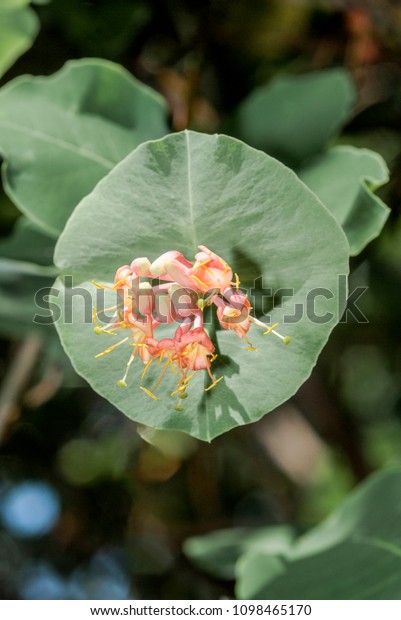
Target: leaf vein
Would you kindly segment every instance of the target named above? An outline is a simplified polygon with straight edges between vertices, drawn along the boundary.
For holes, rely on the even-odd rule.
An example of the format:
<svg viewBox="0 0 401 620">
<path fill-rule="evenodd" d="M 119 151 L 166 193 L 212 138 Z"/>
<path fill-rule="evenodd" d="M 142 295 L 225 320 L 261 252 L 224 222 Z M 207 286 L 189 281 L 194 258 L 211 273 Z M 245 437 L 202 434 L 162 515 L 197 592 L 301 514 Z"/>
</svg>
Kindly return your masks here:
<svg viewBox="0 0 401 620">
<path fill-rule="evenodd" d="M 0 127 L 8 128 L 36 139 L 41 140 L 50 144 L 58 146 L 63 149 L 72 152 L 77 155 L 95 162 L 99 164 L 108 170 L 111 170 L 117 162 L 113 162 L 105 158 L 82 146 L 78 146 L 63 139 L 55 137 L 40 130 L 32 128 L 9 121 L 2 120 L 0 123 Z"/>
</svg>

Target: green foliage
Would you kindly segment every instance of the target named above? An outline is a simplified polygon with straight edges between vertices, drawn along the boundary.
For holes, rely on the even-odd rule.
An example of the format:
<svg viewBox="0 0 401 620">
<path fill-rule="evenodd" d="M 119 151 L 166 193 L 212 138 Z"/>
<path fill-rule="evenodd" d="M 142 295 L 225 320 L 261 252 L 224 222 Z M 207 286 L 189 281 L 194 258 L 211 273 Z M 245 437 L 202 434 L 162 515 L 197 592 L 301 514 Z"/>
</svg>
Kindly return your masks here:
<svg viewBox="0 0 401 620">
<path fill-rule="evenodd" d="M 46 356 L 61 362 L 68 371 L 68 379 L 72 381 L 73 373 L 68 359 L 61 348 L 56 331 L 51 323 L 51 319 L 46 296 L 50 290 L 57 270 L 53 264 L 54 239 L 49 237 L 39 230 L 26 218 L 21 217 L 17 222 L 13 232 L 8 238 L 0 240 L 0 337 L 12 337 L 18 340 L 25 338 L 32 333 L 38 334 L 46 346 Z M 47 322 L 38 323 L 33 321 L 37 313 L 47 317 Z M 39 309 L 37 303 L 41 305 Z"/>
<path fill-rule="evenodd" d="M 128 2 L 124 0 L 97 0 L 95 4 L 78 0 L 54 0 L 47 14 L 47 19 L 63 30 L 68 39 L 81 54 L 91 56 L 96 56 L 113 60 L 120 57 L 129 50 L 141 31 L 148 23 L 152 14 L 152 9 L 147 0 L 135 0 L 135 2 Z"/>
<path fill-rule="evenodd" d="M 49 572 L 66 596 L 94 596 L 94 588 L 103 595 L 124 582 L 123 595 L 143 598 L 232 597 L 235 577 L 237 597 L 301 599 L 399 599 L 401 571 L 400 498 L 401 471 L 387 471 L 366 481 L 322 524 L 296 539 L 294 532 L 328 513 L 370 469 L 399 464 L 400 402 L 399 286 L 400 232 L 396 212 L 382 240 L 367 250 L 355 275 L 357 285 L 370 285 L 361 305 L 371 325 L 344 324 L 335 332 L 316 375 L 284 410 L 282 431 L 270 419 L 204 446 L 193 437 L 209 440 L 230 429 L 256 420 L 292 395 L 307 378 L 343 309 L 347 291 L 338 289 L 337 275 L 346 274 L 348 254 L 356 255 L 381 232 L 390 211 L 375 193 L 389 178 L 382 157 L 360 146 L 378 150 L 394 169 L 395 182 L 383 198 L 398 203 L 399 85 L 392 56 L 397 48 L 397 9 L 375 10 L 376 25 L 369 10 L 352 17 L 345 6 L 343 28 L 337 28 L 341 8 L 333 14 L 304 3 L 258 0 L 250 13 L 248 3 L 186 3 L 113 0 L 36 0 L 43 30 L 34 51 L 13 69 L 48 75 L 68 57 L 100 56 L 116 60 L 161 89 L 172 104 L 173 125 L 216 129 L 220 120 L 259 75 L 274 75 L 269 84 L 252 92 L 239 106 L 232 132 L 251 147 L 229 137 L 185 133 L 167 136 L 164 99 L 134 79 L 129 71 L 104 60 L 72 61 L 52 77 L 19 77 L 0 90 L 0 150 L 5 191 L 23 213 L 10 237 L 0 240 L 1 432 L 5 453 L 1 500 L 18 479 L 47 477 L 62 501 L 63 520 L 37 542 L 13 538 L 1 512 L 0 554 L 3 598 L 22 598 L 28 574 L 39 578 L 31 592 L 40 597 L 41 561 L 58 564 L 57 555 L 72 549 L 61 575 Z M 157 403 L 137 389 L 141 383 L 150 388 L 161 372 L 155 363 L 142 383 L 140 360 L 131 367 L 126 391 L 116 388 L 132 349 L 126 345 L 97 360 L 94 356 L 119 339 L 93 333 L 92 311 L 95 289 L 90 279 L 110 282 L 117 267 L 145 253 L 151 259 L 175 247 L 192 259 L 198 242 L 207 244 L 231 263 L 248 292 L 257 278 L 252 314 L 282 323 L 278 330 L 293 337 L 289 348 L 252 326 L 249 336 L 257 351 L 246 351 L 244 341 L 206 321 L 219 355 L 212 368 L 224 380 L 207 394 L 204 372 L 197 373 L 180 413 L 168 394 L 176 387 L 176 376 L 166 376 L 157 390 Z M 28 0 L 0 0 L 0 78 L 32 43 L 40 26 Z M 54 326 L 34 323 L 32 317 L 48 313 L 45 295 L 59 274 L 51 301 L 64 311 L 58 327 L 66 352 L 93 388 L 139 424 L 138 428 L 90 389 L 49 400 L 69 364 Z M 286 78 L 282 69 L 322 65 L 335 49 L 335 61 L 363 70 L 364 79 L 354 123 L 355 88 L 348 72 L 336 68 Z M 232 528 L 190 538 L 184 543 L 185 553 L 202 572 L 192 572 L 176 551 L 185 533 L 202 532 L 218 524 L 276 523 L 297 514 L 292 525 Z M 14 341 L 24 340 L 34 330 L 43 346 L 26 378 L 19 374 L 26 361 Z M 0 234 L 5 235 L 18 213 L 0 197 Z M 323 286 L 334 298 L 316 297 L 315 314 L 334 313 L 328 324 L 311 321 L 311 290 L 320 293 Z M 314 456 L 307 450 L 310 425 L 320 435 Z M 297 322 L 283 322 L 300 307 L 310 312 Z M 67 289 L 62 276 L 70 272 L 81 291 Z M 380 24 L 393 23 L 386 51 Z M 288 433 L 296 433 L 297 450 L 288 457 Z M 276 298 L 263 299 L 263 287 L 282 290 Z M 78 557 L 86 557 L 96 574 L 76 565 Z M 287 422 L 303 415 L 307 421 L 296 430 Z M 172 335 L 177 325 L 162 327 L 156 336 Z M 351 32 L 365 27 L 363 47 Z M 99 564 L 109 567 L 106 582 L 100 580 Z M 301 467 L 308 484 L 297 488 Z M 297 176 L 270 156 L 293 168 Z M 348 136 L 338 136 L 346 124 Z"/>
<path fill-rule="evenodd" d="M 285 324 L 285 331 L 294 339 L 290 347 L 256 329 L 249 334 L 257 352 L 245 351 L 244 342 L 231 333 L 220 331 L 216 334 L 220 356 L 214 366 L 217 376 L 224 375 L 224 380 L 206 395 L 204 377 L 201 372 L 194 378 L 183 413 L 176 412 L 170 394 L 175 388 L 175 376 L 166 376 L 159 390 L 161 399 L 156 403 L 138 389 L 142 369 L 140 363 L 133 365 L 128 390 L 116 386 L 131 352 L 121 347 L 97 360 L 94 356 L 113 342 L 93 334 L 93 325 L 83 323 L 84 298 L 76 295 L 74 300 L 59 279 L 57 302 L 67 314 L 74 308 L 72 325 L 60 320 L 57 327 L 64 346 L 77 370 L 92 386 L 131 418 L 155 428 L 181 430 L 206 441 L 236 426 L 255 421 L 293 394 L 309 374 L 330 332 L 340 317 L 345 303 L 345 290 L 340 291 L 338 275 L 347 273 L 348 248 L 345 237 L 332 216 L 290 170 L 272 158 L 231 138 L 184 132 L 140 146 L 109 174 L 75 210 L 56 245 L 55 263 L 93 296 L 95 288 L 90 279 L 112 281 L 117 268 L 144 254 L 153 259 L 173 247 L 192 258 L 199 243 L 206 245 L 225 258 L 244 279 L 243 284 L 253 285 L 253 279 L 262 276 L 264 287 L 293 289 L 293 293 L 271 312 L 269 321 L 279 323 L 302 307 L 303 314 L 295 324 Z M 330 299 L 318 295 L 314 309 L 317 316 L 331 313 L 324 322 L 311 320 L 312 304 L 310 292 L 324 286 Z"/>
<path fill-rule="evenodd" d="M 373 192 L 388 181 L 388 171 L 385 163 L 378 154 L 367 150 L 348 147 L 340 147 L 325 151 L 328 143 L 336 137 L 350 118 L 355 99 L 355 90 L 349 74 L 344 69 L 333 69 L 296 76 L 278 76 L 266 85 L 253 91 L 239 107 L 234 124 L 236 135 L 248 143 L 269 153 L 295 169 L 302 180 L 314 191 L 343 227 L 349 242 L 351 255 L 356 255 L 374 238 L 381 232 L 390 211 Z"/>
<path fill-rule="evenodd" d="M 92 59 L 70 62 L 56 74 L 48 78 L 24 76 L 6 85 L 0 93 L 0 151 L 6 160 L 3 166 L 3 181 L 6 192 L 24 213 L 48 233 L 57 236 L 77 203 L 93 188 L 96 183 L 136 146 L 147 139 L 160 137 L 166 133 L 164 102 L 157 94 L 138 82 L 121 67 L 110 62 Z"/>
<path fill-rule="evenodd" d="M 252 550 L 241 558 L 237 566 L 237 593 L 240 598 L 260 599 L 400 599 L 401 556 L 401 538 L 399 525 L 401 514 L 401 470 L 395 470 L 374 475 L 366 482 L 358 487 L 326 521 L 299 539 L 289 551 L 277 556 L 262 550 Z"/>
<path fill-rule="evenodd" d="M 36 14 L 28 6 L 31 0 L 2 0 L 0 7 L 0 77 L 10 68 L 17 59 L 20 56 L 30 48 L 36 36 L 39 29 L 39 23 Z"/>
<path fill-rule="evenodd" d="M 294 535 L 292 529 L 288 526 L 272 526 L 263 528 L 234 528 L 226 530 L 218 530 L 207 535 L 187 539 L 184 545 L 184 552 L 197 567 L 221 579 L 235 579 L 235 569 L 237 561 L 244 553 L 263 550 L 270 555 L 283 554 L 290 548 Z"/>
<path fill-rule="evenodd" d="M 135 447 L 135 443 L 130 436 L 122 433 L 110 434 L 100 440 L 74 439 L 66 443 L 57 455 L 58 468 L 65 479 L 75 486 L 82 486 L 89 485 L 98 480 L 123 476 L 127 466 L 129 458 Z"/>
<path fill-rule="evenodd" d="M 308 165 L 299 171 L 300 178 L 313 190 L 335 217 L 346 233 L 350 246 L 350 255 L 356 255 L 374 238 L 380 233 L 389 215 L 389 208 L 373 192 L 388 181 L 388 169 L 380 155 L 366 149 L 358 149 L 351 147 L 341 146 L 329 150 Z"/>
<path fill-rule="evenodd" d="M 49 291 L 54 278 L 54 270 L 32 264 L 0 258 L 0 334 L 4 336 L 12 336 L 18 339 L 38 328 L 32 322 L 37 310 L 34 299 L 37 291 L 46 287 Z M 48 325 L 42 329 L 43 335 L 55 338 L 55 330 Z"/>
<path fill-rule="evenodd" d="M 16 223 L 13 233 L 9 237 L 0 240 L 0 256 L 9 259 L 29 263 L 40 266 L 49 266 L 53 265 L 53 256 L 55 244 L 55 240 L 47 235 L 26 218 L 22 216 Z"/>
<path fill-rule="evenodd" d="M 279 76 L 272 79 L 267 85 L 254 90 L 239 107 L 235 120 L 236 134 L 247 143 L 263 150 L 293 167 L 297 167 L 305 160 L 323 150 L 329 141 L 338 134 L 350 116 L 355 100 L 355 90 L 349 74 L 341 69 L 333 69 L 296 76 Z"/>
</svg>

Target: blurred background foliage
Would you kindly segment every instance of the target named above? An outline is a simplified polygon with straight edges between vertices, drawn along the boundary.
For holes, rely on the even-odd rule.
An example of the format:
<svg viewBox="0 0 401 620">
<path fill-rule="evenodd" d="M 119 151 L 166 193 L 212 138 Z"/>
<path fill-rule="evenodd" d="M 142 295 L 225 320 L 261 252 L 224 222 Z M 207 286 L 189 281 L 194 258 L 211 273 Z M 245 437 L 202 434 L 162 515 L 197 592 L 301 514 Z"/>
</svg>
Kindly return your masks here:
<svg viewBox="0 0 401 620">
<path fill-rule="evenodd" d="M 391 169 L 391 181 L 380 193 L 392 210 L 383 234 L 352 261 L 351 287 L 366 287 L 357 304 L 369 320 L 359 324 L 351 314 L 336 328 L 310 379 L 290 401 L 252 426 L 236 429 L 205 445 L 181 434 L 162 434 L 135 425 L 89 389 L 73 372 L 49 326 L 33 332 L 29 329 L 31 292 L 52 283 L 51 243 L 37 234 L 38 271 L 27 281 L 24 255 L 15 255 L 10 234 L 21 214 L 2 193 L 0 200 L 0 318 L 0 595 L 4 598 L 140 598 L 163 599 L 232 597 L 235 589 L 230 552 L 214 575 L 189 560 L 182 546 L 191 537 L 224 528 L 290 525 L 297 534 L 320 522 L 371 472 L 401 463 L 401 341 L 399 295 L 401 281 L 400 156 L 401 108 L 401 8 L 397 2 L 373 0 L 361 3 L 344 0 L 113 0 L 54 0 L 29 6 L 27 1 L 7 0 L 0 12 L 0 29 L 7 27 L 11 42 L 4 57 L 2 84 L 21 74 L 48 75 L 59 69 L 68 59 L 96 56 L 119 62 L 138 78 L 160 92 L 169 101 L 171 129 L 191 128 L 209 132 L 231 127 L 237 106 L 255 89 L 283 71 L 295 73 L 344 65 L 351 73 L 358 94 L 354 113 L 339 142 L 378 150 Z M 278 528 L 274 545 L 285 545 L 291 530 Z M 17 60 L 35 36 L 39 22 L 41 26 L 31 49 Z M 257 532 L 251 531 L 251 543 L 257 545 Z M 23 236 L 25 224 L 19 222 L 18 234 Z"/>
</svg>

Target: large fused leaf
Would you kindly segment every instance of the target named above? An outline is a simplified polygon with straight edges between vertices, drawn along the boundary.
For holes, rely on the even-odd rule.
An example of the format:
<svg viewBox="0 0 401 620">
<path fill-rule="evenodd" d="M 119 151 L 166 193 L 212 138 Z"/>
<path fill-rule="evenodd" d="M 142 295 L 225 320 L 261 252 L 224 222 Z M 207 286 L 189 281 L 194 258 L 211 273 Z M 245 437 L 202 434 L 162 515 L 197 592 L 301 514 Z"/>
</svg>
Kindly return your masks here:
<svg viewBox="0 0 401 620">
<path fill-rule="evenodd" d="M 263 550 L 247 552 L 240 560 L 237 567 L 238 578 L 237 593 L 240 598 L 285 599 L 399 599 L 401 595 L 401 534 L 400 530 L 401 508 L 401 471 L 379 473 L 359 487 L 327 521 L 299 539 L 290 551 L 281 555 L 273 555 Z"/>
<path fill-rule="evenodd" d="M 132 419 L 156 428 L 181 430 L 206 441 L 236 426 L 255 421 L 292 395 L 309 375 L 319 353 L 343 311 L 348 267 L 348 246 L 345 236 L 333 217 L 288 167 L 230 137 L 183 132 L 140 146 L 111 172 L 76 208 L 58 242 L 55 253 L 56 264 L 82 288 L 79 292 L 66 287 L 61 279 L 56 283 L 55 299 L 71 320 L 60 320 L 57 325 L 62 341 L 76 368 L 96 390 L 111 401 Z M 207 378 L 200 371 L 191 382 L 190 396 L 185 402 L 184 412 L 175 412 L 175 401 L 168 395 L 176 388 L 176 375 L 166 375 L 157 392 L 160 400 L 156 402 L 138 389 L 142 370 L 140 362 L 133 364 L 128 390 L 116 387 L 132 349 L 124 345 L 98 359 L 94 356 L 112 344 L 107 336 L 94 336 L 91 321 L 91 298 L 95 290 L 91 278 L 111 282 L 118 267 L 128 263 L 138 256 L 147 256 L 152 260 L 169 249 L 178 249 L 192 260 L 199 244 L 205 245 L 226 259 L 250 289 L 251 306 L 256 295 L 271 297 L 276 292 L 276 306 L 264 320 L 281 324 L 280 330 L 293 338 L 292 345 L 285 347 L 278 338 L 263 336 L 263 329 L 252 327 L 249 336 L 257 351 L 248 351 L 244 341 L 231 332 L 218 331 L 215 338 L 219 354 L 214 366 L 215 375 L 225 377 L 215 388 L 206 393 Z M 145 386 L 149 387 L 159 374 L 157 366 Z M 173 332 L 176 326 L 167 326 Z M 161 335 L 169 330 L 163 327 Z"/>
<path fill-rule="evenodd" d="M 6 85 L 0 92 L 0 150 L 7 163 L 3 164 L 4 187 L 10 197 L 27 216 L 55 236 L 60 232 L 76 204 L 93 189 L 94 185 L 137 145 L 147 139 L 160 137 L 166 133 L 164 102 L 158 95 L 140 83 L 121 67 L 103 60 L 87 59 L 68 63 L 57 73 L 50 77 L 23 76 Z"/>
<path fill-rule="evenodd" d="M 315 192 L 341 225 L 346 233 L 350 246 L 351 255 L 356 255 L 373 239 L 379 235 L 387 219 L 390 210 L 373 192 L 388 181 L 388 168 L 380 155 L 366 149 L 359 149 L 352 147 L 340 146 L 331 149 L 299 171 L 300 178 Z"/>
<path fill-rule="evenodd" d="M 22 54 L 30 48 L 37 33 L 39 28 L 39 23 L 36 14 L 28 6 L 31 0 L 2 0 L 0 4 L 0 76 L 2 76 Z"/>
<path fill-rule="evenodd" d="M 332 69 L 295 76 L 279 76 L 270 81 L 267 85 L 254 90 L 239 107 L 235 120 L 236 135 L 249 144 L 265 151 L 291 166 L 297 166 L 304 160 L 320 152 L 332 138 L 336 136 L 350 116 L 355 98 L 355 90 L 349 74 L 341 69 Z"/>
</svg>

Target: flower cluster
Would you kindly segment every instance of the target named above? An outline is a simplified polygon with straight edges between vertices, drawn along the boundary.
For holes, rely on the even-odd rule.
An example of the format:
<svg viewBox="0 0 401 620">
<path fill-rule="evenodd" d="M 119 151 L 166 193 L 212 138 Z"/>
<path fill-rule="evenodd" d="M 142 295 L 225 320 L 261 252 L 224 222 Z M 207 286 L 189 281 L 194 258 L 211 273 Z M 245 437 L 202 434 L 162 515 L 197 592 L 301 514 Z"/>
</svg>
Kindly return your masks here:
<svg viewBox="0 0 401 620">
<path fill-rule="evenodd" d="M 140 389 L 152 398 L 158 400 L 155 391 L 168 369 L 179 375 L 177 388 L 171 395 L 180 398 L 175 410 L 182 411 L 182 400 L 188 396 L 187 390 L 192 377 L 197 371 L 205 370 L 211 380 L 205 391 L 212 389 L 224 376 L 215 378 L 210 367 L 217 356 L 214 345 L 204 327 L 204 311 L 207 306 L 215 306 L 218 320 L 223 329 L 230 330 L 246 341 L 248 350 L 256 350 L 249 341 L 247 335 L 252 323 L 265 329 L 265 334 L 273 333 L 288 345 L 290 337 L 284 337 L 274 330 L 277 324 L 270 327 L 250 315 L 251 306 L 246 293 L 241 291 L 239 278 L 222 258 L 204 246 L 200 246 L 193 264 L 177 251 L 168 251 L 152 263 L 145 257 L 137 258 L 129 265 L 124 265 L 117 270 L 113 287 L 106 287 L 95 282 L 96 286 L 117 291 L 120 302 L 108 310 L 114 311 L 111 321 L 102 327 L 94 309 L 95 333 L 116 336 L 118 331 L 122 331 L 125 337 L 101 352 L 96 357 L 104 356 L 125 343 L 129 344 L 132 349 L 124 374 L 118 382 L 118 387 L 127 388 L 127 378 L 131 364 L 138 356 L 144 365 L 142 380 L 153 362 L 162 366 L 159 378 L 150 390 L 140 385 Z M 171 338 L 156 339 L 157 329 L 160 324 L 179 323 Z"/>
</svg>

